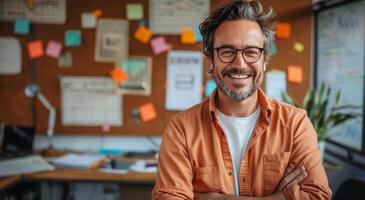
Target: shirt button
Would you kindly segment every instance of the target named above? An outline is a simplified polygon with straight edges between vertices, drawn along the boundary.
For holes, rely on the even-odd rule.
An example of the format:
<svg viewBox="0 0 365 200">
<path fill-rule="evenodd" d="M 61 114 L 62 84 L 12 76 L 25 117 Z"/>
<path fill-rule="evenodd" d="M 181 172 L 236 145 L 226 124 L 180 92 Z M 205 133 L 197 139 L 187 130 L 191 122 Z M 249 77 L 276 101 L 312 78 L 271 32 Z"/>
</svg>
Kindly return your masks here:
<svg viewBox="0 0 365 200">
<path fill-rule="evenodd" d="M 243 182 L 246 182 L 246 178 L 243 178 Z"/>
<path fill-rule="evenodd" d="M 228 176 L 232 176 L 232 172 L 227 173 L 230 175 Z"/>
</svg>

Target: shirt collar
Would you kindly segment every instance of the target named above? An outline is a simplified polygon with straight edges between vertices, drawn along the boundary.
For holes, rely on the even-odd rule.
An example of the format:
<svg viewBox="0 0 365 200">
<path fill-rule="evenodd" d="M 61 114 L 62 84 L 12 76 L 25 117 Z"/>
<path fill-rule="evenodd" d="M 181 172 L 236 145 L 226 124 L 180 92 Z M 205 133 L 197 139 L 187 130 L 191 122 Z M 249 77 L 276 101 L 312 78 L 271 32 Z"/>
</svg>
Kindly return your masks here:
<svg viewBox="0 0 365 200">
<path fill-rule="evenodd" d="M 261 88 L 258 88 L 258 92 L 257 92 L 262 115 L 265 122 L 266 123 L 268 124 L 270 121 L 272 111 L 272 107 L 269 98 L 266 96 Z M 209 98 L 209 111 L 211 119 L 211 120 L 215 120 L 215 113 L 217 109 L 215 99 L 217 98 L 218 94 L 218 88 L 216 88 L 212 93 L 210 97 Z"/>
</svg>

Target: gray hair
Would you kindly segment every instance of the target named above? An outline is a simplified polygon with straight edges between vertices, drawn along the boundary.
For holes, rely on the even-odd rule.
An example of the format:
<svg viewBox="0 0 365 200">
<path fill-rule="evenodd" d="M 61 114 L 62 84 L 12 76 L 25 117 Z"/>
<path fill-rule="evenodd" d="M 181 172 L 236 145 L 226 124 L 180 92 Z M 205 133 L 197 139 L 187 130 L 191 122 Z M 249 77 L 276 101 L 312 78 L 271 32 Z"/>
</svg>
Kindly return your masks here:
<svg viewBox="0 0 365 200">
<path fill-rule="evenodd" d="M 214 36 L 215 31 L 219 26 L 220 24 L 226 20 L 232 20 L 245 19 L 254 21 L 258 23 L 263 33 L 265 38 L 264 45 L 265 61 L 268 61 L 269 57 L 269 49 L 274 39 L 275 31 L 275 22 L 273 19 L 274 15 L 275 15 L 271 7 L 267 13 L 265 13 L 262 6 L 259 1 L 255 0 L 232 0 L 229 4 L 222 5 L 215 10 L 211 12 L 199 26 L 201 33 L 203 37 L 203 52 L 207 57 L 212 58 L 214 49 L 213 50 Z"/>
</svg>

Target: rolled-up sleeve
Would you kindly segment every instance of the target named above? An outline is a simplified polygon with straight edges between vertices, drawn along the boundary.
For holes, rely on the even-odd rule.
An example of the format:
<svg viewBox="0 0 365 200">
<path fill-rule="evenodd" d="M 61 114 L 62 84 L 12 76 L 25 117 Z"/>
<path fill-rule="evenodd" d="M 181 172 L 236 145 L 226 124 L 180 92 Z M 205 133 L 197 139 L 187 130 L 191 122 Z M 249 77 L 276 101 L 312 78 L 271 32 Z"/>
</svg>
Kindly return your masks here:
<svg viewBox="0 0 365 200">
<path fill-rule="evenodd" d="M 301 182 L 297 185 L 287 188 L 283 191 L 286 199 L 291 200 L 309 200 L 313 199 L 320 200 L 324 200 L 331 199 L 332 193 L 328 185 L 328 180 L 321 161 L 320 156 L 320 151 L 318 147 L 317 140 L 317 135 L 310 121 L 305 112 L 304 112 L 295 130 L 293 147 L 291 157 L 291 162 L 296 164 L 298 166 L 303 165 L 307 173 L 307 177 Z"/>
<path fill-rule="evenodd" d="M 188 152 L 186 146 L 186 140 L 182 128 L 177 125 L 177 122 L 172 119 L 169 123 L 163 135 L 162 142 L 160 149 L 158 163 L 158 169 L 156 181 L 154 188 L 152 192 L 152 199 L 155 200 L 159 199 L 160 200 L 178 200 L 193 199 L 194 197 L 193 188 L 192 184 L 193 174 L 191 164 L 189 160 Z"/>
</svg>

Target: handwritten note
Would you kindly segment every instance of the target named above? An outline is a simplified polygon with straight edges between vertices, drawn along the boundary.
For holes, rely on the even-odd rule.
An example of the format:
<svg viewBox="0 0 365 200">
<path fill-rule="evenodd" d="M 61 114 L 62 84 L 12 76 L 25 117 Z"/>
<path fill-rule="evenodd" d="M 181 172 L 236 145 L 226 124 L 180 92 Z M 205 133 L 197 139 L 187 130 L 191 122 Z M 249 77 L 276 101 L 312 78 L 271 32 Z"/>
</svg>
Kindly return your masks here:
<svg viewBox="0 0 365 200">
<path fill-rule="evenodd" d="M 97 16 L 93 13 L 82 13 L 81 18 L 81 22 L 82 28 L 95 28 L 97 24 Z"/>
<path fill-rule="evenodd" d="M 287 72 L 288 78 L 287 76 L 288 82 L 295 83 L 302 83 L 303 81 L 303 68 L 301 66 L 293 65 L 289 65 L 287 68 Z"/>
<path fill-rule="evenodd" d="M 151 103 L 147 103 L 139 107 L 140 116 L 142 121 L 145 122 L 152 120 L 156 118 L 157 118 L 157 114 L 153 104 Z"/>
<path fill-rule="evenodd" d="M 81 44 L 81 31 L 79 30 L 67 30 L 65 33 L 65 44 L 67 47 L 71 47 L 80 46 Z"/>
<path fill-rule="evenodd" d="M 291 34 L 291 24 L 289 23 L 278 23 L 276 27 L 276 34 L 277 38 L 286 39 L 290 38 Z"/>
<path fill-rule="evenodd" d="M 127 4 L 127 19 L 132 20 L 136 20 L 143 19 L 143 5 L 141 4 Z"/>
<path fill-rule="evenodd" d="M 54 58 L 58 58 L 60 56 L 62 49 L 62 44 L 56 41 L 51 40 L 50 42 L 49 40 L 46 50 L 46 55 Z"/>
<path fill-rule="evenodd" d="M 43 45 L 41 40 L 35 40 L 37 41 L 33 41 L 29 43 L 28 44 L 28 53 L 30 58 L 33 59 L 42 57 L 44 54 Z"/>
<path fill-rule="evenodd" d="M 193 29 L 189 28 L 188 29 L 184 29 L 181 34 L 180 41 L 183 44 L 195 44 L 196 40 L 195 42 L 195 33 Z"/>
<path fill-rule="evenodd" d="M 30 21 L 27 19 L 17 19 L 15 20 L 14 29 L 14 33 L 18 34 L 22 34 L 25 35 L 29 34 L 30 30 Z"/>
<path fill-rule="evenodd" d="M 152 49 L 154 53 L 154 54 L 158 54 L 168 51 L 172 49 L 172 45 L 167 43 L 164 37 L 162 36 L 158 36 L 160 37 L 153 38 L 150 43 L 152 47 Z"/>
<path fill-rule="evenodd" d="M 217 86 L 214 80 L 208 80 L 206 81 L 205 90 L 205 96 L 210 96 L 214 90 Z"/>
<path fill-rule="evenodd" d="M 139 41 L 143 43 L 148 43 L 150 40 L 152 36 L 152 32 L 147 28 L 143 26 L 140 26 L 136 31 L 134 34 L 134 37 Z"/>
</svg>

